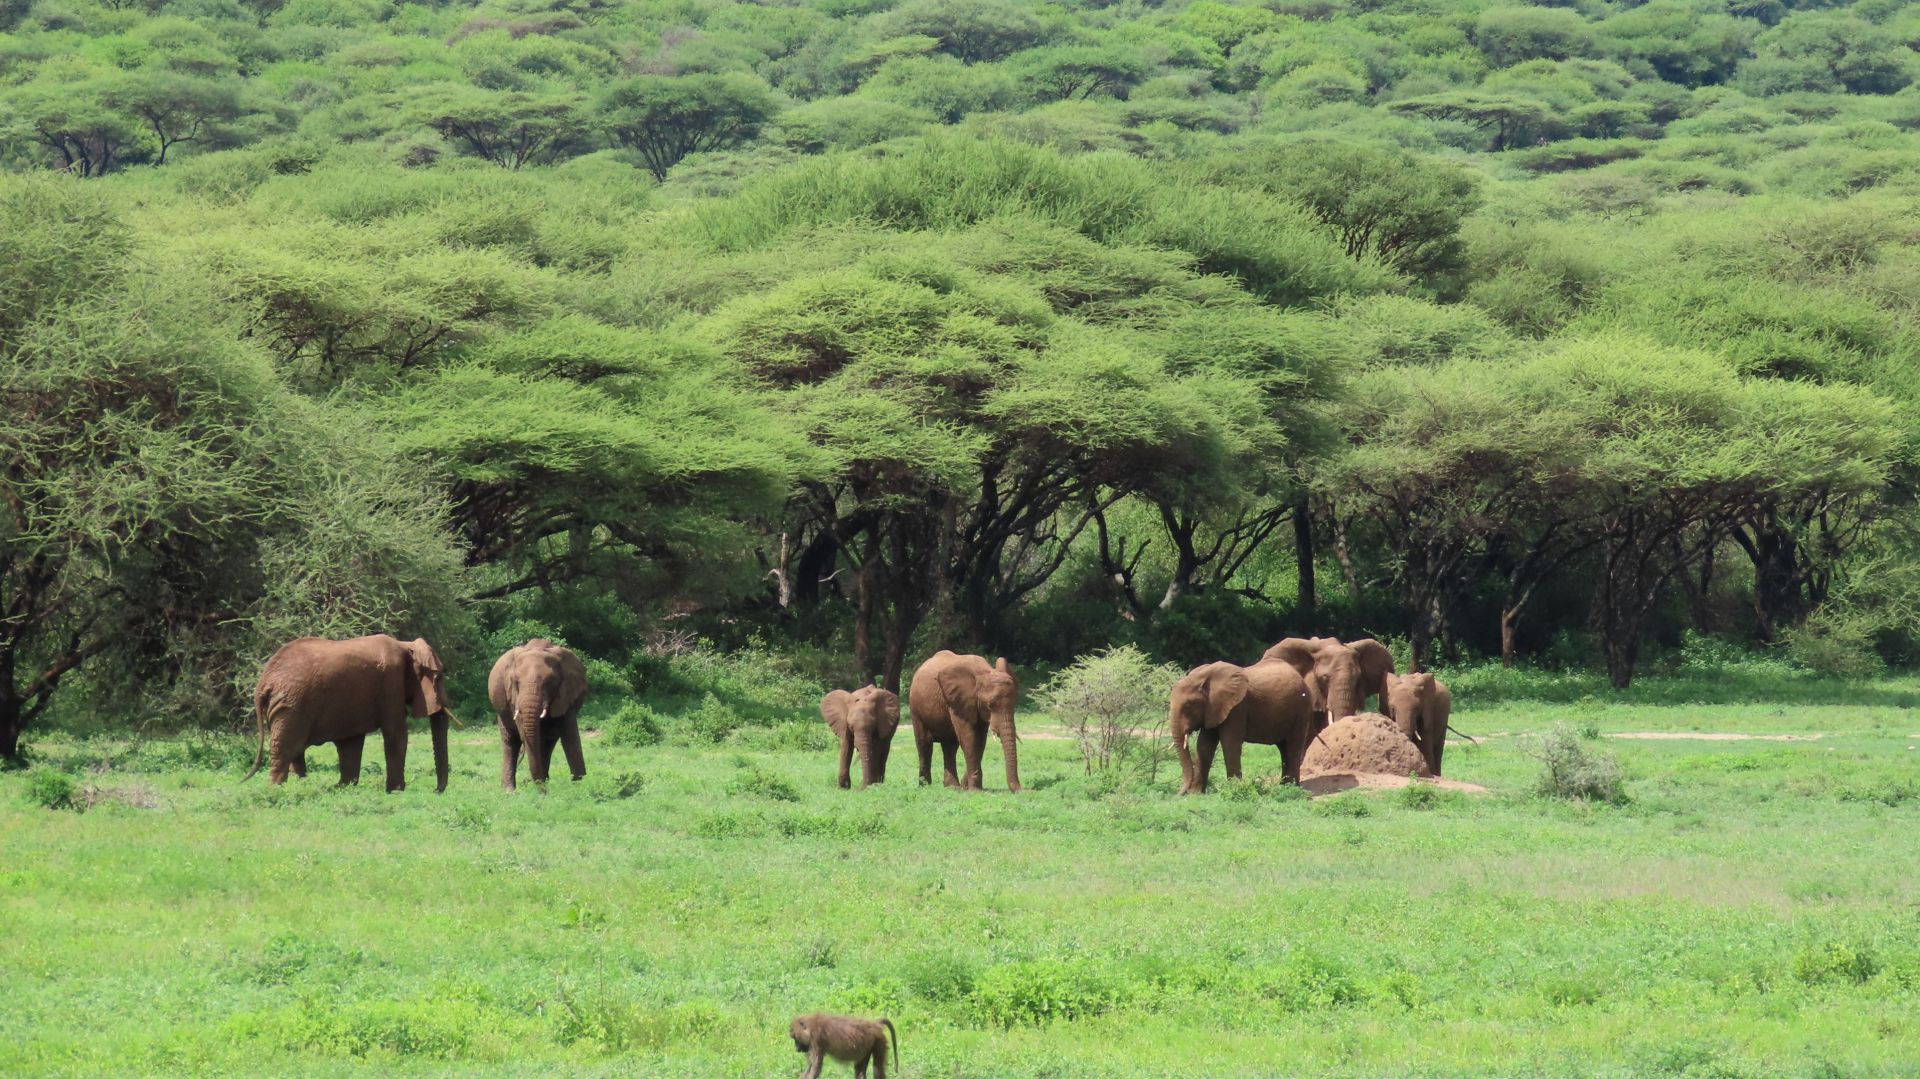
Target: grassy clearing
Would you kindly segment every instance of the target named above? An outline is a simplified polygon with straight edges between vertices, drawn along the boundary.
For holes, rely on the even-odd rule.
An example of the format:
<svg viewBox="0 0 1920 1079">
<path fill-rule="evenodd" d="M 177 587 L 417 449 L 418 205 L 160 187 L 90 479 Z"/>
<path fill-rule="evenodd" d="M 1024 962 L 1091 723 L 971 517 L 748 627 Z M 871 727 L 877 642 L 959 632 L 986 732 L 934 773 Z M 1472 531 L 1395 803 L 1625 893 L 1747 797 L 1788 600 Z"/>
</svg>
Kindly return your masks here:
<svg viewBox="0 0 1920 1079">
<path fill-rule="evenodd" d="M 325 780 L 236 786 L 251 746 L 201 735 L 128 746 L 94 739 L 40 744 L 40 771 L 0 775 L 1 1074 L 583 1075 L 764 1077 L 800 1068 L 781 1036 L 790 1013 L 819 1007 L 892 1014 L 912 1076 L 1906 1076 L 1920 1057 L 1920 809 L 1920 720 L 1887 685 L 1859 704 L 1614 704 L 1510 700 L 1457 714 L 1462 730 L 1506 735 L 1449 751 L 1449 775 L 1495 788 L 1491 798 L 1420 789 L 1306 799 L 1249 786 L 1204 799 L 1175 799 L 1172 783 L 1114 791 L 1084 777 L 1069 743 L 1034 737 L 1022 747 L 1028 794 L 968 796 L 914 786 L 910 738 L 897 742 L 890 784 L 861 793 L 833 789 L 834 755 L 808 724 L 741 729 L 700 745 L 589 746 L 589 781 L 510 797 L 497 789 L 497 741 L 484 729 L 457 738 L 449 793 L 338 790 Z M 1830 732 L 1820 742 L 1593 741 L 1625 767 L 1631 802 L 1612 808 L 1528 796 L 1539 769 L 1522 736 L 1563 720 L 1591 734 L 1655 730 Z M 55 771 L 71 779 L 67 809 L 47 809 Z M 1251 755 L 1253 771 L 1278 772 L 1278 756 Z M 318 778 L 333 765 L 325 748 L 310 755 Z"/>
</svg>

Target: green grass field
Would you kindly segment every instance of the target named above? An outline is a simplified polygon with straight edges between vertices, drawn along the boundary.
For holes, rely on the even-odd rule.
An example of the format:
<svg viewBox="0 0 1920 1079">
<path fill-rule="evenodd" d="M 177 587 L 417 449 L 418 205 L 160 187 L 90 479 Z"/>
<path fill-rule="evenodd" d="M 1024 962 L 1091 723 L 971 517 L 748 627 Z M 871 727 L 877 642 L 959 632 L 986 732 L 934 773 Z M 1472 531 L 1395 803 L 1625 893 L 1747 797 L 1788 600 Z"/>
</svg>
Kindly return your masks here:
<svg viewBox="0 0 1920 1079">
<path fill-rule="evenodd" d="M 1464 704 L 1455 724 L 1488 739 L 1450 750 L 1448 773 L 1496 792 L 1354 792 L 1313 800 L 1244 783 L 1203 799 L 1088 780 L 1068 742 L 1031 736 L 1022 746 L 1028 793 L 971 795 L 914 785 L 910 734 L 900 733 L 886 787 L 841 793 L 816 721 L 712 746 L 588 747 L 589 781 L 509 796 L 498 789 L 497 739 L 484 727 L 457 733 L 450 791 L 435 797 L 424 736 L 413 740 L 413 791 L 382 794 L 377 769 L 355 790 L 332 786 L 330 749 L 313 751 L 314 779 L 237 785 L 252 745 L 206 737 L 141 744 L 41 739 L 41 770 L 0 776 L 0 1074 L 773 1076 L 801 1070 L 784 1030 L 791 1013 L 822 1008 L 893 1015 L 909 1076 L 1912 1076 L 1920 1069 L 1920 720 L 1905 685 L 1847 705 Z M 1606 807 L 1538 798 L 1524 737 L 1562 719 L 1606 735 L 1649 730 L 1825 734 L 1811 741 L 1597 740 L 1626 767 L 1632 803 Z M 49 765 L 74 775 L 86 812 L 42 808 Z M 1279 769 L 1263 750 L 1249 774 Z"/>
</svg>

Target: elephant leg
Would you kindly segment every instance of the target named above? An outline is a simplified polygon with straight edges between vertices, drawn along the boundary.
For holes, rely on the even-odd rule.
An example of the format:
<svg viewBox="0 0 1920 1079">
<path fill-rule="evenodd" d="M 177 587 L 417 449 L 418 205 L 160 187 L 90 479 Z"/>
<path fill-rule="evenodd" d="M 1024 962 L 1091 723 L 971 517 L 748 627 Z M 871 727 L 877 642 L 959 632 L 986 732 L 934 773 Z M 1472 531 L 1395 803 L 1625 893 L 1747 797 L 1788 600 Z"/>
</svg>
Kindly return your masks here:
<svg viewBox="0 0 1920 1079">
<path fill-rule="evenodd" d="M 557 724 L 550 720 L 543 728 L 541 732 L 542 746 L 542 757 L 550 766 L 554 755 L 553 751 L 560 742 L 561 738 L 561 733 Z"/>
<path fill-rule="evenodd" d="M 984 749 L 985 731 L 976 725 L 956 723 L 955 728 L 964 760 L 965 771 L 960 784 L 962 790 L 978 790 L 982 788 L 982 760 Z"/>
<path fill-rule="evenodd" d="M 300 778 L 305 778 L 308 774 L 308 766 L 304 750 L 293 757 L 290 763 L 293 773 Z"/>
<path fill-rule="evenodd" d="M 933 742 L 917 722 L 913 726 L 913 733 L 918 761 L 920 784 L 927 785 L 931 783 L 931 773 Z"/>
<path fill-rule="evenodd" d="M 521 746 L 521 738 L 519 732 L 508 723 L 502 723 L 502 745 L 503 749 L 502 780 L 503 788 L 508 791 L 516 790 L 516 778 Z"/>
<path fill-rule="evenodd" d="M 1430 770 L 1435 777 L 1441 776 L 1442 757 L 1445 749 L 1447 717 L 1443 714 L 1436 720 L 1430 717 L 1426 719 L 1426 725 L 1430 733 L 1425 740 L 1426 744 L 1423 748 L 1427 751 Z"/>
<path fill-rule="evenodd" d="M 1220 735 L 1215 729 L 1201 729 L 1196 736 L 1197 744 L 1196 778 L 1194 789 L 1196 793 L 1206 793 L 1215 751 L 1220 741 Z"/>
<path fill-rule="evenodd" d="M 961 787 L 961 780 L 956 768 L 956 757 L 959 746 L 958 741 L 950 739 L 940 742 L 944 759 L 944 785 L 948 787 Z"/>
<path fill-rule="evenodd" d="M 877 739 L 873 743 L 870 751 L 873 755 L 875 776 L 874 782 L 879 783 L 884 782 L 891 743 L 890 739 Z"/>
<path fill-rule="evenodd" d="M 1238 779 L 1243 778 L 1241 763 L 1241 753 L 1244 741 L 1244 732 L 1236 729 L 1227 729 L 1222 732 L 1221 741 L 1226 771 L 1229 778 Z M 1230 723 L 1227 727 L 1231 728 L 1235 725 Z"/>
<path fill-rule="evenodd" d="M 586 772 L 577 715 L 567 716 L 561 727 L 562 744 L 572 780 L 577 781 L 583 779 Z"/>
<path fill-rule="evenodd" d="M 839 735 L 840 747 L 837 780 L 838 787 L 843 790 L 851 788 L 850 772 L 854 751 L 854 738 L 851 730 L 845 730 Z"/>
<path fill-rule="evenodd" d="M 405 788 L 404 770 L 407 747 L 407 730 L 403 719 L 398 723 L 388 726 L 383 732 L 383 739 L 387 770 L 386 779 L 386 790 L 390 793 L 401 791 Z"/>
<path fill-rule="evenodd" d="M 1300 783 L 1300 771 L 1304 760 L 1304 756 L 1311 734 L 1309 730 L 1303 729 L 1296 734 L 1284 735 L 1279 747 L 1282 757 L 1284 781 L 1296 784 Z"/>
<path fill-rule="evenodd" d="M 365 736 L 338 739 L 336 743 L 339 757 L 340 785 L 356 785 L 360 777 L 362 757 L 365 740 Z"/>
</svg>

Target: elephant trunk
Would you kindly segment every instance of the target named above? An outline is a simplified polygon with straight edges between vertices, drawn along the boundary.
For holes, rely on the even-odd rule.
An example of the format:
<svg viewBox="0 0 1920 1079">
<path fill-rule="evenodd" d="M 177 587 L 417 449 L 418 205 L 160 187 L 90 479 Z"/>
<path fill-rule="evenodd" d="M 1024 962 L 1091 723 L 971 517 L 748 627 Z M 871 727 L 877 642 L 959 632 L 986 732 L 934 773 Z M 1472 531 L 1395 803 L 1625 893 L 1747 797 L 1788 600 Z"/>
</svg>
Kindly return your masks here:
<svg viewBox="0 0 1920 1079">
<path fill-rule="evenodd" d="M 514 715 L 515 725 L 522 738 L 523 750 L 527 758 L 530 780 L 543 785 L 548 778 L 548 767 L 541 727 L 547 716 L 547 705 L 539 683 L 533 683 L 523 689 L 516 702 Z"/>
<path fill-rule="evenodd" d="M 869 729 L 868 724 L 861 724 L 854 728 L 854 741 L 862 769 L 862 788 L 878 782 Z"/>
<path fill-rule="evenodd" d="M 436 789 L 437 793 L 443 793 L 446 788 L 449 772 L 448 729 L 453 717 L 450 711 L 443 709 L 430 717 L 432 744 L 437 784 Z"/>
<path fill-rule="evenodd" d="M 1361 698 L 1358 692 L 1357 679 L 1343 679 L 1338 680 L 1336 684 L 1329 686 L 1326 704 L 1326 717 L 1329 724 L 1358 713 Z"/>
<path fill-rule="evenodd" d="M 1008 792 L 1018 792 L 1022 789 L 1019 781 L 1018 768 L 1017 734 L 1012 716 L 995 717 L 991 725 L 1000 742 L 1003 754 Z"/>
</svg>

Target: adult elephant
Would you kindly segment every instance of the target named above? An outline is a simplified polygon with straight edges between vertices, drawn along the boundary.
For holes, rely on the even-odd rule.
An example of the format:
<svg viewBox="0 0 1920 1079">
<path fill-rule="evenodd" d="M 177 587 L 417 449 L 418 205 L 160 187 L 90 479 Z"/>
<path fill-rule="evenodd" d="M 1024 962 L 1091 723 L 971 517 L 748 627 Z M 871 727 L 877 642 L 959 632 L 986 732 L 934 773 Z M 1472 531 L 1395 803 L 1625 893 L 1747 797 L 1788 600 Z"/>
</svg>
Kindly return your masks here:
<svg viewBox="0 0 1920 1079">
<path fill-rule="evenodd" d="M 260 769 L 262 754 L 271 753 L 270 783 L 283 783 L 289 770 L 306 776 L 305 750 L 332 741 L 338 749 L 341 785 L 357 784 L 366 735 L 382 733 L 386 762 L 386 790 L 403 790 L 409 716 L 430 718 L 438 791 L 444 791 L 448 776 L 448 725 L 454 719 L 446 703 L 443 664 L 425 639 L 403 642 L 382 633 L 343 641 L 304 636 L 281 647 L 264 665 L 254 695 L 260 745 L 250 777 Z"/>
<path fill-rule="evenodd" d="M 1281 661 L 1292 667 L 1305 679 L 1312 698 L 1317 729 L 1363 711 L 1369 697 L 1384 694 L 1385 678 L 1393 672 L 1393 660 L 1387 648 L 1376 640 L 1366 639 L 1344 643 L 1335 638 L 1287 638 L 1272 646 L 1262 657 L 1263 661 Z"/>
<path fill-rule="evenodd" d="M 1385 714 L 1397 722 L 1402 732 L 1419 747 L 1433 776 L 1439 777 L 1451 710 L 1451 692 L 1430 673 L 1418 672 L 1402 676 L 1388 675 L 1383 699 Z"/>
<path fill-rule="evenodd" d="M 1284 781 L 1298 783 L 1306 748 L 1314 732 L 1312 704 L 1304 678 L 1287 663 L 1264 660 L 1247 668 L 1221 661 L 1196 667 L 1175 683 L 1170 693 L 1170 731 L 1181 761 L 1183 776 L 1182 794 L 1206 793 L 1215 748 L 1223 749 L 1228 777 L 1241 778 L 1241 748 L 1246 742 L 1275 745 L 1281 753 Z M 1198 761 L 1188 749 L 1189 734 L 1198 735 Z"/>
<path fill-rule="evenodd" d="M 857 749 L 862 768 L 862 788 L 884 782 L 891 742 L 900 723 L 900 709 L 898 696 L 874 684 L 852 692 L 835 690 L 822 697 L 820 704 L 821 714 L 840 742 L 838 785 L 841 789 L 849 789 L 851 760 Z"/>
<path fill-rule="evenodd" d="M 910 681 L 908 703 L 919 760 L 920 782 L 931 783 L 932 746 L 938 742 L 944 753 L 944 785 L 965 790 L 983 789 L 981 763 L 988 729 L 1000 738 L 1009 792 L 1020 792 L 1014 717 L 1019 688 L 1004 657 L 990 666 L 984 657 L 942 650 L 921 664 Z M 956 775 L 956 747 L 965 754 L 965 776 Z"/>
<path fill-rule="evenodd" d="M 531 780 L 542 785 L 548 780 L 551 755 L 556 743 L 563 744 L 572 779 L 579 780 L 586 775 L 577 718 L 588 690 L 585 667 L 574 653 L 543 638 L 535 638 L 500 655 L 488 677 L 488 696 L 501 730 L 503 746 L 502 783 L 505 790 L 515 790 L 519 757 L 524 747 Z"/>
</svg>

